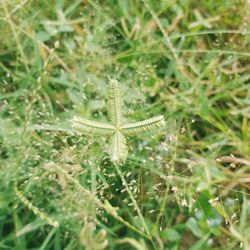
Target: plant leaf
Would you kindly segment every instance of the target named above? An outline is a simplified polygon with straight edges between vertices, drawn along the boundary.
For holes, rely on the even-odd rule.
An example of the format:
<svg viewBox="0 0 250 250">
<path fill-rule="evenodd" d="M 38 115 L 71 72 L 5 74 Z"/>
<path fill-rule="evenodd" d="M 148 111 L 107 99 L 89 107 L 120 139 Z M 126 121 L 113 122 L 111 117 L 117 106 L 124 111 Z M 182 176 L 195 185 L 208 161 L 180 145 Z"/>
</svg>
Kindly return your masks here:
<svg viewBox="0 0 250 250">
<path fill-rule="evenodd" d="M 131 136 L 136 134 L 148 132 L 157 128 L 165 126 L 165 123 L 164 116 L 161 115 L 161 116 L 154 117 L 143 121 L 132 123 L 126 124 L 122 126 L 121 125 L 122 133 L 125 135 Z"/>
<path fill-rule="evenodd" d="M 119 164 L 125 161 L 127 157 L 128 153 L 128 149 L 126 143 L 126 139 L 122 133 L 118 131 L 114 134 L 114 135 L 112 139 L 111 145 L 110 152 L 111 159 L 114 164 Z"/>
<path fill-rule="evenodd" d="M 117 243 L 122 244 L 128 244 L 132 246 L 138 250 L 147 250 L 148 248 L 146 247 L 144 242 L 140 242 L 134 239 L 129 237 L 125 237 L 125 238 L 118 240 L 117 239 Z"/>
<path fill-rule="evenodd" d="M 118 81 L 114 80 L 110 80 L 109 83 L 109 111 L 111 123 L 114 125 L 120 125 L 122 120 L 121 105 L 121 98 Z"/>
<path fill-rule="evenodd" d="M 85 224 L 80 233 L 80 243 L 84 246 L 86 250 L 104 250 L 108 245 L 108 241 L 106 238 L 107 234 L 105 230 L 103 229 L 102 229 L 97 233 L 95 233 L 95 227 L 94 223 L 90 222 L 90 223 Z"/>
<path fill-rule="evenodd" d="M 104 135 L 111 135 L 115 132 L 114 127 L 113 125 L 104 123 L 97 122 L 78 117 L 73 117 L 72 123 L 72 127 L 77 130 L 85 134 Z"/>
</svg>

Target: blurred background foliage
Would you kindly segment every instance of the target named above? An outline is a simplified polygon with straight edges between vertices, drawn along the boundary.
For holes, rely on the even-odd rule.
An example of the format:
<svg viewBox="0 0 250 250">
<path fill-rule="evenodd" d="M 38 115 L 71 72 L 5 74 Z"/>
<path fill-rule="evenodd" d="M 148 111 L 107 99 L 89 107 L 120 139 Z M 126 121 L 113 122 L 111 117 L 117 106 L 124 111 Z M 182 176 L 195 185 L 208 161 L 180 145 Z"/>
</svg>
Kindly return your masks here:
<svg viewBox="0 0 250 250">
<path fill-rule="evenodd" d="M 250 0 L 205 1 L 185 0 L 108 0 L 104 1 L 88 0 L 62 1 L 0 0 L 0 209 L 0 249 L 56 249 L 192 249 L 250 249 L 250 202 L 249 198 L 250 164 L 250 121 Z M 74 114 L 95 120 L 107 120 L 107 77 L 119 79 L 123 95 L 123 110 L 128 121 L 136 121 L 163 114 L 168 125 L 162 130 L 131 139 L 129 159 L 121 168 L 125 181 L 121 180 L 107 156 L 109 143 L 107 138 L 88 137 L 73 133 L 69 122 Z M 50 217 L 59 222 L 59 227 L 54 227 L 46 223 Z M 107 205 L 105 210 L 96 204 L 96 198 Z M 39 212 L 44 213 L 44 218 L 34 215 Z M 90 190 L 92 195 L 86 195 L 86 190 Z M 142 216 L 135 207 L 135 201 Z M 20 194 L 14 190 L 16 185 Z"/>
</svg>

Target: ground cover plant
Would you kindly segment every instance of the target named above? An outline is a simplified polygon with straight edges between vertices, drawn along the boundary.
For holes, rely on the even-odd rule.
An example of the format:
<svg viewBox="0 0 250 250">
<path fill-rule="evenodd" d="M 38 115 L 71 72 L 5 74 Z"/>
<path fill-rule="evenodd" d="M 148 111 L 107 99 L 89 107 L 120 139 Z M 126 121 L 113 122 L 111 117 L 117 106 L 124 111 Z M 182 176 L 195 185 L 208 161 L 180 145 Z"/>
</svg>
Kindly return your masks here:
<svg viewBox="0 0 250 250">
<path fill-rule="evenodd" d="M 250 63 L 250 4 L 249 0 L 208 1 L 182 0 L 146 0 L 98 1 L 94 0 L 54 1 L 0 0 L 0 249 L 37 249 L 41 250 L 82 249 L 92 250 L 103 249 L 173 250 L 226 249 L 250 249 L 250 201 L 249 197 L 250 165 Z M 118 81 L 122 103 L 116 98 Z M 124 120 L 122 124 L 118 112 L 122 108 Z"/>
</svg>

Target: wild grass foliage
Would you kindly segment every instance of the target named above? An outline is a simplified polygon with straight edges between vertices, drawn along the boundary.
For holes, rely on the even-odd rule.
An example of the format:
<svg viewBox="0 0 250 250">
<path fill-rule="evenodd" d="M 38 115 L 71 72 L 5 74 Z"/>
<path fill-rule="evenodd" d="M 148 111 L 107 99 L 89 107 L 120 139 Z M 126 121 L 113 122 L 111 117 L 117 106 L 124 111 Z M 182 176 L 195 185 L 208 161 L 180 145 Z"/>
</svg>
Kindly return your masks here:
<svg viewBox="0 0 250 250">
<path fill-rule="evenodd" d="M 0 249 L 52 249 L 56 250 L 65 249 L 192 249 L 250 249 L 249 171 L 250 167 L 249 121 L 250 115 L 250 70 L 249 66 L 250 32 L 249 28 L 250 4 L 247 0 L 209 1 L 158 1 L 154 0 L 132 1 L 62 1 L 11 1 L 0 0 L 0 7 L 0 216 Z M 107 82 L 110 76 L 120 82 L 119 87 L 116 81 Z M 150 130 L 145 136 L 144 130 Z"/>
<path fill-rule="evenodd" d="M 122 115 L 122 110 L 121 106 L 122 104 L 120 91 L 119 87 L 119 83 L 115 80 L 109 80 L 109 109 L 111 124 L 105 124 L 93 121 L 88 120 L 84 118 L 74 117 L 72 121 L 72 126 L 84 134 L 93 136 L 98 135 L 111 135 L 112 139 L 110 149 L 110 153 L 111 159 L 114 164 L 119 165 L 125 162 L 127 158 L 128 152 L 126 140 L 125 136 L 131 136 L 136 135 L 142 133 L 146 133 L 157 128 L 163 127 L 165 124 L 164 118 L 162 115 L 138 122 L 130 123 L 126 123 Z"/>
</svg>

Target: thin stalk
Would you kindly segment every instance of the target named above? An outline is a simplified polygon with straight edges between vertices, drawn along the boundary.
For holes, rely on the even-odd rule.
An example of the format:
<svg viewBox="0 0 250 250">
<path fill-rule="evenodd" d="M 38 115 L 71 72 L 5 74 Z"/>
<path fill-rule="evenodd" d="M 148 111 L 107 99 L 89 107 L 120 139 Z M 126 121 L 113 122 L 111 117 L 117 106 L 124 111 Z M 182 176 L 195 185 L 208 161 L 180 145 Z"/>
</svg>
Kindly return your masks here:
<svg viewBox="0 0 250 250">
<path fill-rule="evenodd" d="M 54 165 L 57 169 L 59 171 L 64 174 L 66 178 L 78 187 L 84 193 L 93 199 L 97 206 L 104 209 L 108 214 L 112 216 L 119 221 L 132 230 L 136 232 L 142 236 L 150 240 L 150 237 L 143 232 L 138 229 L 126 221 L 121 217 L 119 216 L 115 210 L 115 208 L 110 205 L 111 204 L 101 202 L 99 199 L 88 190 L 83 187 L 77 180 L 67 173 L 68 172 L 58 166 Z"/>
<path fill-rule="evenodd" d="M 118 174 L 122 181 L 122 183 L 125 187 L 133 204 L 135 209 L 136 209 L 137 213 L 141 220 L 144 228 L 148 237 L 150 240 L 155 249 L 156 249 L 155 244 L 152 239 L 152 237 L 148 228 L 148 226 L 147 226 L 143 216 L 139 207 L 130 189 L 129 188 L 128 184 L 121 171 L 118 165 L 114 164 L 116 165 L 114 165 L 116 169 Z"/>
</svg>

